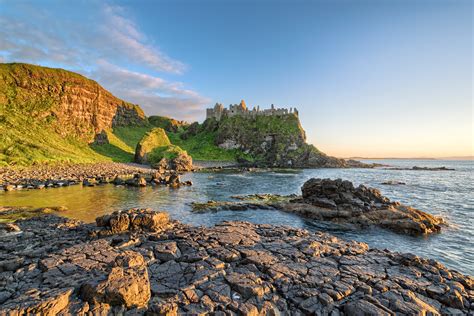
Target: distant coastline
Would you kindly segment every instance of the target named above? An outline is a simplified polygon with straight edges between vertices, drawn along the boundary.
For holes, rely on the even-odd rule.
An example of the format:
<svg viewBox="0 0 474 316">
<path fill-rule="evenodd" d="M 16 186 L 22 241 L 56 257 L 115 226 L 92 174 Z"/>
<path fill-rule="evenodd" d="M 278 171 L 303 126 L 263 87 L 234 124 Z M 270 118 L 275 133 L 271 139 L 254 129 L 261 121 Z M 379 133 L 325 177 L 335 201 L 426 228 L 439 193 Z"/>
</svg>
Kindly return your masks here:
<svg viewBox="0 0 474 316">
<path fill-rule="evenodd" d="M 451 157 L 439 157 L 435 158 L 429 157 L 419 157 L 415 158 L 411 157 L 352 157 L 345 158 L 343 159 L 348 159 L 369 160 L 474 160 L 474 156 L 455 156 Z"/>
</svg>

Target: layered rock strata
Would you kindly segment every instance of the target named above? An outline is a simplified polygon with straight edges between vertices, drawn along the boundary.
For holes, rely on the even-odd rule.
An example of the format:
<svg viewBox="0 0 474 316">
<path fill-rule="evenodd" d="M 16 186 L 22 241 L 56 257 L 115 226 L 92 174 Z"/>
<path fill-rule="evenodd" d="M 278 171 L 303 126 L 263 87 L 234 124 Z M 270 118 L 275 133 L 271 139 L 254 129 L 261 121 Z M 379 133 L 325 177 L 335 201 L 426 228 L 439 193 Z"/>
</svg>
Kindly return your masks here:
<svg viewBox="0 0 474 316">
<path fill-rule="evenodd" d="M 95 134 L 116 126 L 144 125 L 147 121 L 142 109 L 137 105 L 126 102 L 116 97 L 106 90 L 96 82 L 80 75 L 69 71 L 19 63 L 0 64 L 0 104 L 5 105 L 9 108 L 28 106 L 32 103 L 37 105 L 34 111 L 27 114 L 39 118 L 50 117 L 50 121 L 54 123 L 55 130 L 63 136 L 76 136 L 89 142 L 93 142 Z"/>
<path fill-rule="evenodd" d="M 18 232 L 0 237 L 0 315 L 24 314 L 65 315 L 105 314 L 164 315 L 291 315 L 315 314 L 332 315 L 391 315 L 398 314 L 465 315 L 471 313 L 474 307 L 474 279 L 445 267 L 437 261 L 420 258 L 415 255 L 370 249 L 365 243 L 342 240 L 327 234 L 280 226 L 258 225 L 245 222 L 225 222 L 210 228 L 189 226 L 168 220 L 167 214 L 135 209 L 108 215 L 97 220 L 100 227 L 50 215 L 17 222 Z"/>
</svg>

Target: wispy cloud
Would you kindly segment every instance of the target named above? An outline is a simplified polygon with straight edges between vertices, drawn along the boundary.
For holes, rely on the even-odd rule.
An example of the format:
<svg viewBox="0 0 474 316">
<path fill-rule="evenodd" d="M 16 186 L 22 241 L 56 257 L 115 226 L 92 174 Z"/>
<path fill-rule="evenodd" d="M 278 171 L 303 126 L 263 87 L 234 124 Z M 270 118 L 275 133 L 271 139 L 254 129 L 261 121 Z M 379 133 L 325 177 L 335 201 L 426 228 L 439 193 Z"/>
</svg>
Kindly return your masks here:
<svg viewBox="0 0 474 316">
<path fill-rule="evenodd" d="M 160 109 L 159 115 L 172 116 L 187 120 L 192 120 L 201 115 L 206 104 L 210 103 L 209 99 L 201 96 L 195 91 L 184 88 L 184 84 L 177 82 L 170 82 L 161 78 L 142 73 L 131 71 L 108 62 L 104 60 L 98 60 L 98 67 L 90 74 L 94 77 L 106 87 L 112 91 L 117 91 L 117 96 L 127 100 L 131 100 L 135 103 L 141 104 L 146 112 L 151 112 L 158 104 Z"/>
<path fill-rule="evenodd" d="M 180 74 L 185 70 L 185 65 L 178 61 L 172 59 L 163 53 L 157 48 L 146 43 L 147 41 L 146 36 L 138 30 L 135 24 L 130 20 L 123 16 L 124 8 L 107 5 L 104 6 L 103 13 L 105 21 L 100 30 L 107 41 L 104 46 L 109 50 L 116 53 L 118 52 L 127 54 L 130 59 L 134 61 L 137 60 L 157 71 L 162 71 Z"/>
<path fill-rule="evenodd" d="M 86 20 L 58 16 L 39 7 L 34 9 L 35 3 L 30 3 L 27 8 L 10 4 L 8 13 L 0 13 L 0 62 L 27 62 L 67 68 L 91 77 L 118 96 L 131 102 L 140 104 L 147 114 L 159 114 L 172 116 L 184 119 L 194 119 L 198 117 L 205 105 L 210 101 L 195 91 L 186 88 L 184 83 L 166 80 L 155 74 L 162 73 L 174 75 L 184 73 L 187 68 L 185 64 L 168 56 L 149 40 L 132 19 L 126 17 L 126 11 L 122 6 L 102 5 L 92 9 L 96 14 L 91 13 Z"/>
</svg>

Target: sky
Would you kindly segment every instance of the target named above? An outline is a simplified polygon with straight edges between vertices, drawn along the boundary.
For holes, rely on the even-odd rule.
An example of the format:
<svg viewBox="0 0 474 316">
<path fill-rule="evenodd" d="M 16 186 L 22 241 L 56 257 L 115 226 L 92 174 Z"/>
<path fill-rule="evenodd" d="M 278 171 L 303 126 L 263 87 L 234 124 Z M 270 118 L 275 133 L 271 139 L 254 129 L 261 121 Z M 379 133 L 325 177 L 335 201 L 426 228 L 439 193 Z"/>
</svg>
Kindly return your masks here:
<svg viewBox="0 0 474 316">
<path fill-rule="evenodd" d="M 0 62 L 25 62 L 75 71 L 95 80 L 118 97 L 141 105 L 147 115 L 165 115 L 189 121 L 203 121 L 206 108 L 218 102 L 227 105 L 245 100 L 248 106 L 297 108 L 309 142 L 328 154 L 343 157 L 437 157 L 474 155 L 473 71 L 472 28 L 473 3 L 469 0 L 328 0 L 320 1 L 284 0 L 237 1 L 233 0 L 99 1 L 0 1 Z"/>
</svg>

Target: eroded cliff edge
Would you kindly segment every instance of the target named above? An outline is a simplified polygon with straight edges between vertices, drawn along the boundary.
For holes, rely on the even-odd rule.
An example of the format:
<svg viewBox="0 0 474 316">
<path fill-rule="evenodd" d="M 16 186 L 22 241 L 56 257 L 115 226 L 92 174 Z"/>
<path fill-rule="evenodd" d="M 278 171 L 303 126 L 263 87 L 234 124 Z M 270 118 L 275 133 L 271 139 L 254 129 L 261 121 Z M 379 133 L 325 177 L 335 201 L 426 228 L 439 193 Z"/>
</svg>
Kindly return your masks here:
<svg viewBox="0 0 474 316">
<path fill-rule="evenodd" d="M 122 100 L 114 96 L 94 81 L 69 71 L 19 63 L 0 64 L 0 165 L 12 166 L 17 165 L 30 165 L 35 163 L 66 162 L 93 162 L 111 159 L 91 149 L 89 145 L 97 134 L 109 130 L 113 127 L 130 126 L 135 126 L 139 127 L 147 124 L 147 119 L 139 106 Z"/>
<path fill-rule="evenodd" d="M 2 108 L 3 115 L 12 114 L 19 112 L 24 115 L 28 114 L 40 120 L 45 120 L 56 127 L 56 131 L 63 136 L 73 135 L 91 142 L 95 135 L 103 130 L 122 125 L 140 125 L 146 122 L 145 114 L 139 106 L 119 99 L 106 90 L 96 82 L 81 75 L 61 69 L 56 69 L 19 63 L 0 64 L 0 104 Z"/>
</svg>

